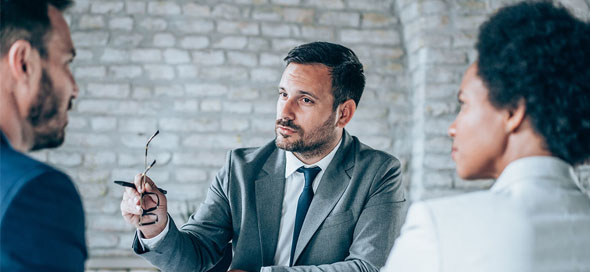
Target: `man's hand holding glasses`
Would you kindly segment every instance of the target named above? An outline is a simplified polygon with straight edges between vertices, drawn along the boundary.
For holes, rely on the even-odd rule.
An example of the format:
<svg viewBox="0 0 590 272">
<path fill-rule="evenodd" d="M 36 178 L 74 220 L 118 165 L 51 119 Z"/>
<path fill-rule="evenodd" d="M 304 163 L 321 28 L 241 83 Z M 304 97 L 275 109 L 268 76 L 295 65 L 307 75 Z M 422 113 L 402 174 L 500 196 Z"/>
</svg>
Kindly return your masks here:
<svg viewBox="0 0 590 272">
<path fill-rule="evenodd" d="M 150 141 L 159 133 L 158 131 L 150 137 L 146 145 L 145 154 L 145 170 L 141 173 L 135 176 L 133 183 L 121 181 L 114 182 L 125 187 L 120 207 L 123 216 L 126 221 L 139 229 L 145 238 L 153 238 L 164 230 L 168 222 L 167 211 L 167 200 L 165 195 L 166 191 L 157 187 L 153 181 L 147 176 L 147 172 L 156 164 L 155 160 L 148 165 L 147 160 L 148 149 Z"/>
</svg>

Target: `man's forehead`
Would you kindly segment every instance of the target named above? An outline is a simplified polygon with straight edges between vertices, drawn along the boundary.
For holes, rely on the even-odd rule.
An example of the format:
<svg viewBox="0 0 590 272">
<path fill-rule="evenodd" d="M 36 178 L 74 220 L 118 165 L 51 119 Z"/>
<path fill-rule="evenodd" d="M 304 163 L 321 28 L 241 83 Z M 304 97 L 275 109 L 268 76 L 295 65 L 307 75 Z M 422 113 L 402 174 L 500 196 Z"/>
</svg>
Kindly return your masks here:
<svg viewBox="0 0 590 272">
<path fill-rule="evenodd" d="M 316 84 L 331 84 L 331 75 L 329 67 L 322 64 L 306 64 L 290 63 L 285 69 L 281 80 L 288 80 L 301 82 L 305 83 Z"/>
<path fill-rule="evenodd" d="M 47 43 L 49 47 L 56 46 L 58 51 L 65 53 L 70 53 L 75 55 L 75 51 L 71 37 L 70 33 L 69 28 L 61 11 L 49 4 L 48 10 L 48 14 L 50 19 L 51 25 L 51 30 L 49 34 L 50 35 Z"/>
</svg>

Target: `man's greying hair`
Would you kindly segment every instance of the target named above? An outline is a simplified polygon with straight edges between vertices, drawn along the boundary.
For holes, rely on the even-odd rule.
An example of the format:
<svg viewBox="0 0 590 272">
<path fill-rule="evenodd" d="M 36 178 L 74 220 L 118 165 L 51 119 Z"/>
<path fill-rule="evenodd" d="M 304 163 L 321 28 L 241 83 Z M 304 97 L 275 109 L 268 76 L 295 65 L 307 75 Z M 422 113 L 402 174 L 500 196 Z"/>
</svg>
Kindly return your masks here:
<svg viewBox="0 0 590 272">
<path fill-rule="evenodd" d="M 48 14 L 48 6 L 51 5 L 62 12 L 73 4 L 73 0 L 1 0 L 0 11 L 0 57 L 5 56 L 13 43 L 19 40 L 24 40 L 29 42 L 33 48 L 38 50 L 42 58 L 47 58 L 47 50 L 45 44 L 48 34 L 52 28 Z"/>
<path fill-rule="evenodd" d="M 291 63 L 304 64 L 322 64 L 329 67 L 332 80 L 332 87 L 334 98 L 333 110 L 334 110 L 342 103 L 349 99 L 353 99 L 357 107 L 363 92 L 365 84 L 365 79 L 363 67 L 359 60 L 353 51 L 341 45 L 325 42 L 314 42 L 298 46 L 291 50 L 285 58 L 287 65 Z"/>
<path fill-rule="evenodd" d="M 535 131 L 544 138 L 547 149 L 554 155 L 574 165 L 589 160 L 590 154 L 590 26 L 571 15 L 565 8 L 556 6 L 550 2 L 523 2 L 502 8 L 481 25 L 476 48 L 478 52 L 478 74 L 488 88 L 488 96 L 491 103 L 497 108 L 515 108 L 520 100 L 524 99 L 526 106 L 526 113 Z"/>
</svg>

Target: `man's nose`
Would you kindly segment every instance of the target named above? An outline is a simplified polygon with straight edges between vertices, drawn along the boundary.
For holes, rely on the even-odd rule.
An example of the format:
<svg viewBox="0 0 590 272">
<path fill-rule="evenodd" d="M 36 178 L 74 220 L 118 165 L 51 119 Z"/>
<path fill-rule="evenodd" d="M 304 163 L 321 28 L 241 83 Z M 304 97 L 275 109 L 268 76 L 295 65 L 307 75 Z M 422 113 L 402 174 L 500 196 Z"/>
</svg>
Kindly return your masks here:
<svg viewBox="0 0 590 272">
<path fill-rule="evenodd" d="M 290 98 L 285 101 L 279 102 L 280 103 L 279 110 L 279 118 L 284 119 L 294 120 L 294 106 L 295 108 L 294 101 L 295 100 Z"/>
<path fill-rule="evenodd" d="M 79 94 L 79 87 L 74 77 L 72 75 L 71 80 L 72 78 L 73 85 L 72 98 L 77 98 Z"/>
</svg>

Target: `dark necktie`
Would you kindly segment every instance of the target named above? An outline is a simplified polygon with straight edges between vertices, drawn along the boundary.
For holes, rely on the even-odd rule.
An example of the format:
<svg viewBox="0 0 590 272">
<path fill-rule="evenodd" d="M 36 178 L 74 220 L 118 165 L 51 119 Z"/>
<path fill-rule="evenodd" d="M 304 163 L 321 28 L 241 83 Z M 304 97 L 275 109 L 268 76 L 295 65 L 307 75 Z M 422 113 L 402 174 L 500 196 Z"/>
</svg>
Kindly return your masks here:
<svg viewBox="0 0 590 272">
<path fill-rule="evenodd" d="M 296 171 L 303 173 L 305 178 L 305 184 L 302 192 L 299 198 L 297 208 L 295 221 L 294 228 L 292 245 L 291 252 L 290 264 L 292 267 L 297 242 L 301 229 L 303 223 L 308 210 L 314 196 L 312 184 L 314 179 L 321 170 L 321 168 L 319 167 L 306 168 L 302 166 Z"/>
</svg>

